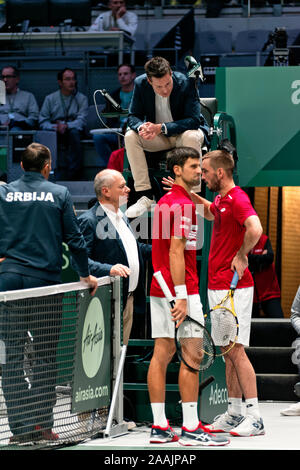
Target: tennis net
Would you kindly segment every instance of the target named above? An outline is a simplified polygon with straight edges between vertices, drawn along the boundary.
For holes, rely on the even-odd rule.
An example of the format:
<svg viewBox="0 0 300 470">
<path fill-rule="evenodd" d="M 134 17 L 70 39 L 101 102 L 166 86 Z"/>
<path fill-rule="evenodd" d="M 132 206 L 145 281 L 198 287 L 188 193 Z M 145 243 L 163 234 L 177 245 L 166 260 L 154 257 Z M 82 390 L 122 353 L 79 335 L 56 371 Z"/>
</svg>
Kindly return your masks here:
<svg viewBox="0 0 300 470">
<path fill-rule="evenodd" d="M 89 297 L 91 297 L 85 283 L 79 282 L 14 291 L 0 292 L 0 446 L 2 450 L 16 445 L 29 446 L 35 449 L 43 447 L 61 446 L 81 441 L 96 435 L 105 428 L 108 414 L 108 406 L 104 406 L 77 412 L 73 412 L 72 397 L 76 361 L 80 355 L 78 348 L 78 325 L 82 311 L 80 307 L 84 292 Z M 112 292 L 113 279 L 106 277 L 98 280 L 99 287 L 105 286 Z M 113 302 L 109 302 L 107 309 L 113 309 Z M 97 288 L 98 296 L 101 300 L 101 289 Z M 112 312 L 105 312 L 110 317 Z"/>
</svg>

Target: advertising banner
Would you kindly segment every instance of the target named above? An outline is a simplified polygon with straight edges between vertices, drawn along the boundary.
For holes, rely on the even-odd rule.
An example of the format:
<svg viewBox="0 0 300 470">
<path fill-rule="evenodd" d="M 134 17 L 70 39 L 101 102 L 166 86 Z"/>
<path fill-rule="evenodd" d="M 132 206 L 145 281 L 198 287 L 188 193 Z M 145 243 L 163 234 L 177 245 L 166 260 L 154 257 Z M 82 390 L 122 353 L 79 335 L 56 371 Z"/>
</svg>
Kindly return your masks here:
<svg viewBox="0 0 300 470">
<path fill-rule="evenodd" d="M 111 320 L 112 288 L 111 284 L 98 287 L 96 294 L 92 297 L 87 290 L 81 293 L 79 314 L 78 335 L 76 346 L 75 363 L 72 402 L 72 412 L 83 412 L 109 405 L 111 394 L 111 362 L 112 358 L 111 349 Z"/>
</svg>

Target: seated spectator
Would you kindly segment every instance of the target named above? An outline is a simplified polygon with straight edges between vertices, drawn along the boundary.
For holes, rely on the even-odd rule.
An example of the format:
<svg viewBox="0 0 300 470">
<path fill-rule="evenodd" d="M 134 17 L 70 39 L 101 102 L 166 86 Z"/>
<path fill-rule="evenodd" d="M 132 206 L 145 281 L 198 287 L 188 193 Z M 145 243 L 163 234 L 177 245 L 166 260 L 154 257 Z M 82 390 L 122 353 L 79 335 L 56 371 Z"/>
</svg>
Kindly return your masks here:
<svg viewBox="0 0 300 470">
<path fill-rule="evenodd" d="M 126 64 L 120 64 L 117 71 L 118 75 L 118 80 L 121 86 L 114 91 L 111 95 L 114 100 L 119 104 L 124 111 L 129 108 L 134 86 L 134 80 L 136 75 L 134 66 Z M 93 134 L 93 138 L 96 150 L 101 159 L 104 168 L 106 167 L 111 153 L 119 148 L 119 135 L 115 132 L 108 133 L 102 134 Z M 126 126 L 127 116 L 114 119 L 108 119 L 107 124 L 108 128 L 122 128 Z M 104 112 L 111 111 L 107 106 Z"/>
<path fill-rule="evenodd" d="M 154 57 L 145 64 L 146 73 L 136 78 L 132 99 L 129 109 L 128 122 L 129 129 L 125 135 L 125 146 L 134 181 L 134 185 L 138 201 L 126 210 L 126 215 L 130 218 L 137 217 L 150 208 L 153 201 L 153 191 L 150 181 L 145 151 L 156 152 L 180 146 L 188 146 L 196 149 L 201 155 L 203 142 L 208 143 L 208 126 L 201 112 L 200 102 L 196 89 L 194 79 L 190 78 L 179 72 L 173 72 L 168 61 L 161 57 Z"/>
<path fill-rule="evenodd" d="M 136 14 L 132 12 L 127 11 L 126 6 L 125 0 L 109 0 L 108 5 L 110 11 L 102 13 L 97 17 L 95 21 L 91 26 L 89 30 L 92 31 L 118 31 L 120 30 L 134 37 L 138 24 L 138 18 Z"/>
<path fill-rule="evenodd" d="M 41 129 L 46 130 L 54 130 L 57 134 L 58 153 L 57 158 L 57 167 L 55 174 L 57 180 L 80 180 L 83 163 L 83 151 L 80 141 L 83 136 L 88 112 L 88 100 L 86 96 L 77 91 L 77 81 L 75 72 L 68 68 L 59 72 L 57 77 L 59 88 L 60 89 L 46 96 L 40 112 L 39 121 Z"/>
<path fill-rule="evenodd" d="M 281 293 L 274 265 L 274 255 L 271 243 L 268 237 L 263 233 L 258 242 L 248 255 L 249 264 L 249 268 L 253 277 L 254 283 L 254 296 L 252 317 L 260 317 L 260 307 L 267 318 L 281 318 L 284 316 L 282 311 L 280 299 L 281 297 Z"/>
<path fill-rule="evenodd" d="M 20 74 L 16 67 L 10 66 L 6 66 L 2 69 L 1 78 L 5 82 L 6 96 L 6 104 L 0 104 L 0 121 L 1 125 L 9 126 L 9 130 L 14 131 L 31 130 L 36 128 L 38 124 L 39 108 L 36 100 L 33 94 L 30 92 L 22 90 L 18 87 L 20 79 Z"/>
</svg>

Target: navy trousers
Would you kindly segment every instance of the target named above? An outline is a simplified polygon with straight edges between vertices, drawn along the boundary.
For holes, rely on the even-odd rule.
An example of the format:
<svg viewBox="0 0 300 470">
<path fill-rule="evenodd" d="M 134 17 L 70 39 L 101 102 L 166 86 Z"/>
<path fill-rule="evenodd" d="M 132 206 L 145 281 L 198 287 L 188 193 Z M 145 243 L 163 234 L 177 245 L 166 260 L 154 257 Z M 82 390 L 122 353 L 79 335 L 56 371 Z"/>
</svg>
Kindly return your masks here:
<svg viewBox="0 0 300 470">
<path fill-rule="evenodd" d="M 40 298 L 32 298 L 28 304 L 17 302 L 0 303 L 0 339 L 5 343 L 6 360 L 2 367 L 2 386 L 6 404 L 10 429 L 13 435 L 23 434 L 32 432 L 36 425 L 44 429 L 53 429 L 53 410 L 56 400 L 55 388 L 56 384 L 56 351 L 60 332 L 62 313 L 56 309 L 51 311 L 45 302 L 46 307 L 41 306 Z M 0 291 L 7 291 L 39 287 L 52 284 L 44 280 L 12 273 L 0 273 Z M 29 331 L 32 338 L 32 360 L 30 366 L 30 375 L 24 371 L 24 353 Z"/>
</svg>

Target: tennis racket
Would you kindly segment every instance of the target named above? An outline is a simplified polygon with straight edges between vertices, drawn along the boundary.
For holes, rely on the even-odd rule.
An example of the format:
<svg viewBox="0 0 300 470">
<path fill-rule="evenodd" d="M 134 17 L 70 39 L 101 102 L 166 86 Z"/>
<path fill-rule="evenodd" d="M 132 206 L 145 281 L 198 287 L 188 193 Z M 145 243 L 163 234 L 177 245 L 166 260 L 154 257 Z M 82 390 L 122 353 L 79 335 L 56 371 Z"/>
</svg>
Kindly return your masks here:
<svg viewBox="0 0 300 470">
<path fill-rule="evenodd" d="M 204 325 L 187 315 L 185 319 L 179 327 L 175 326 L 175 340 L 178 359 L 184 363 L 191 371 L 198 372 L 208 369 L 214 362 L 216 354 L 216 348 L 209 332 Z M 172 309 L 175 305 L 175 301 L 160 271 L 153 273 Z"/>
<path fill-rule="evenodd" d="M 234 294 L 239 278 L 237 272 L 235 271 L 228 291 L 224 298 L 218 304 L 211 308 L 208 315 L 205 315 L 205 324 L 210 331 L 215 345 L 220 347 L 220 352 L 217 350 L 216 356 L 223 356 L 229 352 L 233 348 L 237 341 L 239 332 L 239 325 L 238 318 L 235 311 L 234 304 Z"/>
</svg>

